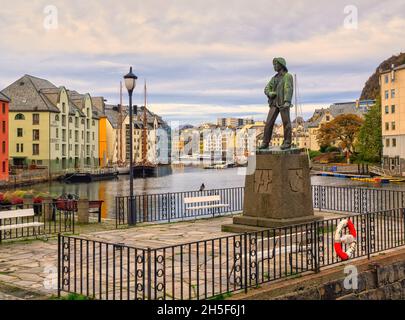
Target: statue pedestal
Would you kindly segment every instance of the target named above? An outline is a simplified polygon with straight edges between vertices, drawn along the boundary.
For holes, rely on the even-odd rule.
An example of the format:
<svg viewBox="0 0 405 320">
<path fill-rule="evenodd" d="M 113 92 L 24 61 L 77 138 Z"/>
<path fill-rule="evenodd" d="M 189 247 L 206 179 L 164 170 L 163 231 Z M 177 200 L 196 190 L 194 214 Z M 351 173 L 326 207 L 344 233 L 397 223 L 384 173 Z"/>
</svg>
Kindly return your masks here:
<svg viewBox="0 0 405 320">
<path fill-rule="evenodd" d="M 292 149 L 284 151 L 277 149 L 271 149 L 257 152 L 255 156 L 249 157 L 248 174 L 246 177 L 244 197 L 244 211 L 242 216 L 234 217 L 232 225 L 223 225 L 222 230 L 226 232 L 233 232 L 237 233 L 255 231 L 259 231 L 264 229 L 281 227 L 303 223 L 308 223 L 322 218 L 314 216 L 310 178 L 310 174 L 309 161 L 307 155 L 300 149 Z"/>
</svg>

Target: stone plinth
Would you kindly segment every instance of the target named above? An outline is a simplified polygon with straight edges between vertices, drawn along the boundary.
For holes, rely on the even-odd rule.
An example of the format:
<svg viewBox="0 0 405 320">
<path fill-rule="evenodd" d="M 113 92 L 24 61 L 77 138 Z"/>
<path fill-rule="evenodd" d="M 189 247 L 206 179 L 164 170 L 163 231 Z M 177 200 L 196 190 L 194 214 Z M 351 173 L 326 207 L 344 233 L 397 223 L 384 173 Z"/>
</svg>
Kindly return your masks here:
<svg viewBox="0 0 405 320">
<path fill-rule="evenodd" d="M 294 149 L 283 151 L 277 149 L 275 150 L 258 151 L 255 156 L 249 157 L 249 163 L 245 182 L 244 203 L 244 208 L 243 215 L 233 218 L 233 225 L 226 225 L 222 226 L 222 230 L 228 232 L 247 232 L 255 230 L 263 230 L 263 228 L 272 228 L 310 222 L 321 218 L 314 216 L 310 178 L 310 172 L 308 156 L 300 149 Z"/>
</svg>

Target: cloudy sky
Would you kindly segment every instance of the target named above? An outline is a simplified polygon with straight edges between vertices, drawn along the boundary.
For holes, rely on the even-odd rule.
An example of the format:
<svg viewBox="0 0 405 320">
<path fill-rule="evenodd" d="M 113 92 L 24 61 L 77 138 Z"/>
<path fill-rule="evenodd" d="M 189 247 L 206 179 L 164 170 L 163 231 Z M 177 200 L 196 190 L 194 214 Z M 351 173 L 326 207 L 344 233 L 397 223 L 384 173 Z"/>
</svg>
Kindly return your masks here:
<svg viewBox="0 0 405 320">
<path fill-rule="evenodd" d="M 140 81 L 135 93 L 135 102 L 142 104 L 142 83 L 147 79 L 150 106 L 153 111 L 162 115 L 168 120 L 192 123 L 212 121 L 221 116 L 244 116 L 262 120 L 267 110 L 263 89 L 272 74 L 272 57 L 283 56 L 287 59 L 290 71 L 298 76 L 299 101 L 305 117 L 309 116 L 315 107 L 325 107 L 334 102 L 358 99 L 365 82 L 381 61 L 404 50 L 405 4 L 403 0 L 294 1 L 284 0 L 178 0 L 122 0 L 118 1 L 98 0 L 43 1 L 0 0 L 2 17 L 0 21 L 0 88 L 4 88 L 24 74 L 31 74 L 78 91 L 106 97 L 109 103 L 119 103 L 119 82 L 131 64 Z M 358 21 L 351 19 L 355 15 L 354 6 L 358 13 Z"/>
</svg>

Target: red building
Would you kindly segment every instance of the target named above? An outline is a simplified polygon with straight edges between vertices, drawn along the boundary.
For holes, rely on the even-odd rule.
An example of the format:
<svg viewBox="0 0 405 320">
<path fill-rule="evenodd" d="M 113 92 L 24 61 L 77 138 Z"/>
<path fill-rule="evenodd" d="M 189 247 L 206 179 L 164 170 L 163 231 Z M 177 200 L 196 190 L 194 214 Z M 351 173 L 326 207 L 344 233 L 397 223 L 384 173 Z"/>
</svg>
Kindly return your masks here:
<svg viewBox="0 0 405 320">
<path fill-rule="evenodd" d="M 9 151 L 8 153 L 9 148 L 8 127 L 9 100 L 10 99 L 0 92 L 0 180 L 8 180 L 9 172 Z"/>
</svg>

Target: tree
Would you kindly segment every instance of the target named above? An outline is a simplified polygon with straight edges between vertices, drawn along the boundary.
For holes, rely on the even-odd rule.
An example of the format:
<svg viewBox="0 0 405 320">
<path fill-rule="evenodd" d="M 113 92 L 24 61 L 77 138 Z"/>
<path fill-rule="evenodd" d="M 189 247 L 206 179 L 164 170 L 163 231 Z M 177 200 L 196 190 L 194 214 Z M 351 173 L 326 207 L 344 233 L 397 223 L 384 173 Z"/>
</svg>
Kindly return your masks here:
<svg viewBox="0 0 405 320">
<path fill-rule="evenodd" d="M 381 100 L 382 99 L 378 98 L 375 104 L 365 116 L 365 121 L 359 132 L 357 148 L 359 152 L 359 158 L 365 161 L 375 163 L 380 162 L 382 153 L 383 146 L 382 139 L 382 131 L 381 108 Z"/>
<path fill-rule="evenodd" d="M 344 114 L 337 117 L 331 121 L 327 123 L 322 124 L 318 131 L 317 136 L 318 143 L 322 146 L 330 146 L 336 144 L 343 150 L 347 150 L 350 154 L 354 152 L 354 145 L 360 129 L 363 123 L 363 119 L 356 115 L 352 114 Z"/>
</svg>

